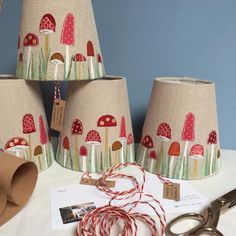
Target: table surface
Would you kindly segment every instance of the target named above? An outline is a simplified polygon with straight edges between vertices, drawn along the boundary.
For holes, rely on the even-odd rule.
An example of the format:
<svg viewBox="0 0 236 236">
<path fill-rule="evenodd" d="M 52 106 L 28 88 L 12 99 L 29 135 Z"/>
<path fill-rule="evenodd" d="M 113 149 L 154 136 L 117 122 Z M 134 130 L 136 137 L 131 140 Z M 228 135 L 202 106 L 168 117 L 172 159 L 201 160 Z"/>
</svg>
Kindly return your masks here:
<svg viewBox="0 0 236 236">
<path fill-rule="evenodd" d="M 5 236 L 10 236 L 14 235 L 21 236 L 45 236 L 49 235 L 51 236 L 74 235 L 76 229 L 56 230 L 52 230 L 51 227 L 50 196 L 50 188 L 70 184 L 78 183 L 81 175 L 73 171 L 63 168 L 56 163 L 54 163 L 49 169 L 39 174 L 37 185 L 32 197 L 22 211 L 19 213 L 12 219 L 0 228 L 0 235 Z M 202 193 L 212 200 L 233 189 L 236 187 L 236 151 L 226 150 L 222 150 L 222 172 L 214 176 L 203 180 L 189 181 L 190 184 Z M 235 221 L 236 215 L 236 207 L 221 216 L 218 228 L 225 235 L 235 235 L 236 227 Z M 171 214 L 167 216 L 167 221 L 175 216 Z M 144 235 L 142 233 L 138 235 Z"/>
</svg>

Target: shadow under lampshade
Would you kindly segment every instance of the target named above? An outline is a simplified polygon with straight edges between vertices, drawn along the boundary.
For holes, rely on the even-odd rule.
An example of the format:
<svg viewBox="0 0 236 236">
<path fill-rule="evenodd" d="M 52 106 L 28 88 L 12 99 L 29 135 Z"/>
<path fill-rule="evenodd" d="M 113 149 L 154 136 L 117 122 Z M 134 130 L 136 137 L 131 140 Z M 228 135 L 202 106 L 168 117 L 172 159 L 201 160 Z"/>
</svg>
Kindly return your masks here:
<svg viewBox="0 0 236 236">
<path fill-rule="evenodd" d="M 26 160 L 34 161 L 41 172 L 46 169 L 52 164 L 53 158 L 53 152 L 52 147 L 48 133 L 48 127 L 44 109 L 40 90 L 38 82 L 29 82 L 11 77 L 1 76 L 0 74 L 0 105 L 1 109 L 0 118 L 0 128 L 1 132 L 0 139 L 0 150 L 6 152 Z"/>
<path fill-rule="evenodd" d="M 106 78 L 92 81 L 69 82 L 66 108 L 63 128 L 61 133 L 58 147 L 56 160 L 63 166 L 73 170 L 87 172 L 85 171 L 94 172 L 105 171 L 111 166 L 128 161 L 134 162 L 133 135 L 126 80 L 125 78 L 107 76 Z"/>
<path fill-rule="evenodd" d="M 163 176 L 178 179 L 201 179 L 215 174 L 219 172 L 221 167 L 220 156 L 220 150 L 218 126 L 216 103 L 215 86 L 214 82 L 190 78 L 185 78 L 173 77 L 171 78 L 159 78 L 155 80 L 142 133 L 142 137 L 139 146 L 137 158 L 138 162 L 147 170 L 153 173 L 157 173 Z"/>
<path fill-rule="evenodd" d="M 47 0 L 22 0 L 21 24 L 18 42 L 17 67 L 17 78 L 32 80 L 83 80 L 101 78 L 104 74 L 104 69 L 99 41 L 94 17 L 92 4 L 91 0 L 69 0 L 65 1 Z"/>
</svg>

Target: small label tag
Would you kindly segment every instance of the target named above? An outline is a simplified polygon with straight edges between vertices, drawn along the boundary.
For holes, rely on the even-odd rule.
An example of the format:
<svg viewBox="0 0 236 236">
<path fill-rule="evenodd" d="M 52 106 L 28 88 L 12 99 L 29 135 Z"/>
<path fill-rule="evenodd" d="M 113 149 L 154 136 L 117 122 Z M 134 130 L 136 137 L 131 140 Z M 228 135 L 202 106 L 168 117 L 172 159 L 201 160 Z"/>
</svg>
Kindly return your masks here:
<svg viewBox="0 0 236 236">
<path fill-rule="evenodd" d="M 180 184 L 174 183 L 170 183 L 172 184 L 165 183 L 163 187 L 163 197 L 164 199 L 168 199 L 178 201 L 180 200 Z"/>
<path fill-rule="evenodd" d="M 89 178 L 82 178 L 80 182 L 80 184 L 87 185 L 89 185 L 96 186 L 97 182 L 97 179 Z M 116 183 L 115 181 L 111 180 L 107 180 L 105 181 L 107 186 L 109 187 L 107 188 L 114 188 Z"/>
<path fill-rule="evenodd" d="M 63 122 L 64 116 L 65 106 L 66 102 L 64 100 L 56 99 L 54 101 L 52 114 L 51 125 L 51 129 L 55 130 L 60 132 L 62 129 Z"/>
</svg>

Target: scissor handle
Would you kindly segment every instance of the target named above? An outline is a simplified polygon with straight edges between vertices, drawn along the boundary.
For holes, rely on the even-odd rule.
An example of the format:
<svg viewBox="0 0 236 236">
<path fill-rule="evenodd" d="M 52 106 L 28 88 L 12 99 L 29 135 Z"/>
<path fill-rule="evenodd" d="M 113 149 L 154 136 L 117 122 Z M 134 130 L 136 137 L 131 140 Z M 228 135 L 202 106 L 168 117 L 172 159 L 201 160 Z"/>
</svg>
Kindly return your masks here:
<svg viewBox="0 0 236 236">
<path fill-rule="evenodd" d="M 205 235 L 220 236 L 224 236 L 221 232 L 216 229 L 217 228 L 205 227 L 207 228 L 203 228 L 196 232 L 198 233 L 194 234 L 197 236 Z"/>
<path fill-rule="evenodd" d="M 170 221 L 167 225 L 165 230 L 166 236 L 195 236 L 198 231 L 202 228 L 204 228 L 205 223 L 206 221 L 205 217 L 200 214 L 194 213 L 187 213 L 182 215 L 181 215 Z M 192 219 L 200 222 L 200 224 L 185 232 L 181 233 L 176 233 L 172 231 L 172 227 L 178 223 L 182 221 L 187 220 L 188 219 Z"/>
</svg>

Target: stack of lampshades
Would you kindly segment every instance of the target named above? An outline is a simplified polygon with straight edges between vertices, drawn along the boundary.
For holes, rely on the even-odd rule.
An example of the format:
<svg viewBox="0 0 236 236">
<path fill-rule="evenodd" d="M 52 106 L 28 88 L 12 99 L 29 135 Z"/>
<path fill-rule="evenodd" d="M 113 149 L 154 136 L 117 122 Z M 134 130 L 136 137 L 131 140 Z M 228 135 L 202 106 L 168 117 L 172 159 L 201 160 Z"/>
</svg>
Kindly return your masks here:
<svg viewBox="0 0 236 236">
<path fill-rule="evenodd" d="M 118 163 L 135 161 L 134 150 L 134 142 L 126 82 L 125 78 L 112 76 L 105 76 L 101 50 L 99 44 L 91 0 L 69 0 L 65 1 L 45 0 L 22 0 L 21 26 L 18 42 L 17 66 L 16 79 L 0 78 L 0 97 L 6 99 L 0 99 L 2 111 L 0 116 L 1 130 L 0 143 L 2 150 L 36 163 L 40 171 L 48 168 L 54 159 L 46 119 L 39 87 L 39 81 L 68 81 L 68 88 L 63 126 L 60 134 L 56 157 L 56 161 L 65 167 L 77 171 L 101 172 Z M 184 179 L 199 179 L 217 173 L 220 168 L 220 157 L 214 83 L 200 80 L 177 78 L 166 78 L 155 80 L 152 94 L 140 144 L 138 148 L 137 161 L 149 171 L 173 178 Z"/>
</svg>

